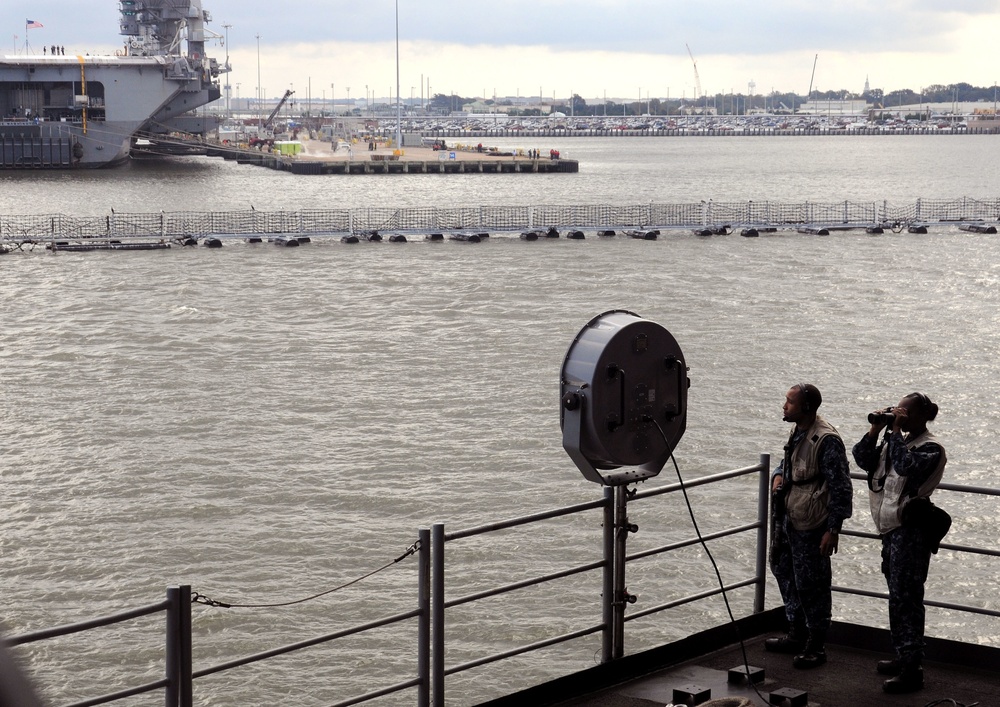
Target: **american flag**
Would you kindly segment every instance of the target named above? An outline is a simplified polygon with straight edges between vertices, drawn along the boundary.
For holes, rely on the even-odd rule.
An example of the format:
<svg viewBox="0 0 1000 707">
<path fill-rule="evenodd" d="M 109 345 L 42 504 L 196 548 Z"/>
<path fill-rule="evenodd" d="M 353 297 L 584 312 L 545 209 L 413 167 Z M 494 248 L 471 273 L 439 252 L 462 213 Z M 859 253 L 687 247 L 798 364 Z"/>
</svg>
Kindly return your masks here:
<svg viewBox="0 0 1000 707">
<path fill-rule="evenodd" d="M 43 26 L 40 22 L 28 19 L 26 19 L 26 29 L 43 28 Z"/>
</svg>

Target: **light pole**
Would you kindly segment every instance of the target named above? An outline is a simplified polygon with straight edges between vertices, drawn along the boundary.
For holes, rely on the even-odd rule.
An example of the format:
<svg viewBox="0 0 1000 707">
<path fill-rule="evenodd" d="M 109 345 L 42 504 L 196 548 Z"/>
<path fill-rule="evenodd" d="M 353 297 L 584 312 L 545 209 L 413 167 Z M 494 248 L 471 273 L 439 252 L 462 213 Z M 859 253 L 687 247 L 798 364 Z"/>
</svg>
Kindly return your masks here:
<svg viewBox="0 0 1000 707">
<path fill-rule="evenodd" d="M 398 0 L 395 0 L 395 27 L 396 61 L 396 91 L 397 113 L 396 138 L 396 146 L 397 150 L 402 150 L 401 123 L 401 108 L 400 85 L 399 50 L 399 23 Z"/>
<path fill-rule="evenodd" d="M 351 112 L 350 93 L 350 86 L 347 86 L 346 89 L 347 100 L 348 104 L 348 108 L 347 109 L 349 113 Z"/>
<path fill-rule="evenodd" d="M 262 95 L 261 80 L 260 57 L 260 36 L 258 32 L 256 36 L 257 44 L 257 95 L 258 117 L 258 128 L 259 132 L 263 128 L 262 109 Z"/>
</svg>

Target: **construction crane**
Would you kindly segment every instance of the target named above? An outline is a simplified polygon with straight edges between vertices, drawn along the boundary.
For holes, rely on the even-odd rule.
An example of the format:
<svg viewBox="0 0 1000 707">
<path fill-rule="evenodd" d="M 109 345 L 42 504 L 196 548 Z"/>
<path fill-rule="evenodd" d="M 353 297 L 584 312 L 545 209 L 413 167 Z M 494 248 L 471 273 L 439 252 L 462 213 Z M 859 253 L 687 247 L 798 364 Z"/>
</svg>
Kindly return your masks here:
<svg viewBox="0 0 1000 707">
<path fill-rule="evenodd" d="M 686 43 L 685 45 L 693 64 L 696 93 L 695 97 L 696 101 L 702 96 L 702 90 L 696 61 L 689 47 Z"/>
<path fill-rule="evenodd" d="M 268 129 L 271 125 L 281 109 L 288 100 L 295 92 L 289 89 L 285 93 L 263 124 L 262 129 Z"/>
<path fill-rule="evenodd" d="M 818 61 L 818 54 L 816 54 L 814 60 L 810 82 L 809 89 L 807 93 L 807 101 L 812 100 L 811 94 L 812 92 L 815 75 L 816 66 Z"/>
<path fill-rule="evenodd" d="M 249 140 L 249 146 L 253 148 L 261 149 L 265 146 L 274 146 L 274 137 L 270 130 L 271 125 L 281 109 L 291 96 L 294 95 L 294 91 L 288 89 L 285 93 L 276 106 L 269 115 L 259 126 L 257 135 Z"/>
</svg>

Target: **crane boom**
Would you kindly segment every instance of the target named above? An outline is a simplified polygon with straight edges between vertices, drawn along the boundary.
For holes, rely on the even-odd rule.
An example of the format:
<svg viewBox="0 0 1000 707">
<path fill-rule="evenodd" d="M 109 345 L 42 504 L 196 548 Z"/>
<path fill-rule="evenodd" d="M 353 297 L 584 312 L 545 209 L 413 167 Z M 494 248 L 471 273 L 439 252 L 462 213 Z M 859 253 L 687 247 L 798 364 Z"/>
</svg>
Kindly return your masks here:
<svg viewBox="0 0 1000 707">
<path fill-rule="evenodd" d="M 685 44 L 686 47 L 693 64 L 694 75 L 695 79 L 696 95 L 696 100 L 700 98 L 702 93 L 701 84 L 696 61 L 691 51 L 689 46 Z"/>
<path fill-rule="evenodd" d="M 285 93 L 263 124 L 263 128 L 269 128 L 282 107 L 295 92 L 289 89 Z"/>
<path fill-rule="evenodd" d="M 814 63 L 813 67 L 810 81 L 809 90 L 807 94 L 807 101 L 811 99 L 811 95 L 817 62 L 818 62 L 818 54 L 816 54 L 814 59 Z"/>
</svg>

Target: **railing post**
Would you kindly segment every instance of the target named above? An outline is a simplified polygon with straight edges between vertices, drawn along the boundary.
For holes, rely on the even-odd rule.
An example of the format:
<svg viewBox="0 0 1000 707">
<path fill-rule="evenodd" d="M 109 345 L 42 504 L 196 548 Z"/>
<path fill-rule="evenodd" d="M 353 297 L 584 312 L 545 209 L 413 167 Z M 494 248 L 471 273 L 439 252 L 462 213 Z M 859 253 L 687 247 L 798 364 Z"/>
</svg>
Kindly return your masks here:
<svg viewBox="0 0 1000 707">
<path fill-rule="evenodd" d="M 165 707 L 193 707 L 192 670 L 191 603 L 191 586 L 177 586 L 167 588 L 167 598 L 169 603 L 166 622 L 166 674 L 167 686 L 165 692 Z"/>
<path fill-rule="evenodd" d="M 418 645 L 417 658 L 418 676 L 421 682 L 418 688 L 417 703 L 418 707 L 430 707 L 430 675 L 431 601 L 431 573 L 430 562 L 431 558 L 430 529 L 423 528 L 419 530 L 417 559 L 418 563 L 418 601 L 420 613 L 418 620 Z"/>
<path fill-rule="evenodd" d="M 770 454 L 761 454 L 758 490 L 758 518 L 756 568 L 756 583 L 754 593 L 754 613 L 760 613 L 764 611 L 767 561 L 770 488 Z"/>
<path fill-rule="evenodd" d="M 613 488 L 605 486 L 604 491 L 605 504 L 603 508 L 603 549 L 604 563 L 602 575 L 602 663 L 607 663 L 614 659 L 613 652 L 613 633 L 614 577 L 614 514 L 615 510 Z"/>
<path fill-rule="evenodd" d="M 628 534 L 627 509 L 628 488 L 624 485 L 614 486 L 614 521 L 613 525 L 614 539 L 614 581 L 613 604 L 613 645 L 612 652 L 614 660 L 624 657 L 624 615 L 627 602 L 626 597 L 625 577 L 626 573 L 626 546 Z"/>
<path fill-rule="evenodd" d="M 445 537 L 443 524 L 433 524 L 432 529 L 432 550 L 431 555 L 432 569 L 431 574 L 432 638 L 431 665 L 433 706 L 444 707 L 444 695 L 445 691 L 444 678 L 445 665 L 444 644 L 444 594 L 445 590 L 444 573 L 444 555 Z"/>
</svg>

